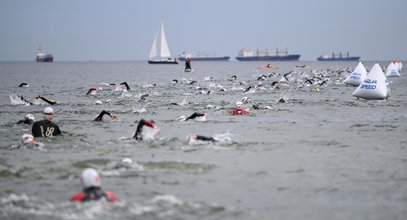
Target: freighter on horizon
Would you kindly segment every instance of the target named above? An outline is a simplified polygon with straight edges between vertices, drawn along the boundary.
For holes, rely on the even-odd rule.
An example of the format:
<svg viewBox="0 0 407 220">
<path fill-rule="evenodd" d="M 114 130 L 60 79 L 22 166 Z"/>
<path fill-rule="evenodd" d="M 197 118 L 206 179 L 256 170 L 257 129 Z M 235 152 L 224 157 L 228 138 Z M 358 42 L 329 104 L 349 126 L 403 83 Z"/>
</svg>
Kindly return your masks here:
<svg viewBox="0 0 407 220">
<path fill-rule="evenodd" d="M 260 52 L 257 48 L 256 50 L 256 54 L 251 50 L 246 48 L 245 49 L 241 49 L 239 52 L 239 56 L 235 57 L 238 61 L 298 61 L 300 56 L 302 55 L 298 54 L 288 54 L 288 49 L 285 50 L 284 55 L 280 55 L 280 51 L 276 48 L 276 55 L 274 56 L 270 56 L 267 49 L 266 48 L 264 52 Z"/>
<path fill-rule="evenodd" d="M 340 51 L 339 56 L 335 56 L 335 55 L 333 52 L 331 56 L 326 54 L 324 54 L 317 58 L 318 61 L 359 61 L 360 57 L 356 56 L 349 56 L 349 52 L 346 53 L 348 54 L 344 57 L 343 57 L 341 52 Z"/>
<path fill-rule="evenodd" d="M 52 54 L 48 54 L 42 51 L 41 45 L 36 55 L 36 62 L 53 62 L 53 56 Z"/>
<path fill-rule="evenodd" d="M 179 61 L 185 61 L 186 57 L 189 57 L 191 61 L 229 61 L 230 57 L 231 56 L 216 56 L 216 54 L 214 55 L 205 54 L 205 56 L 201 56 L 199 53 L 197 56 L 193 56 L 189 53 L 187 53 L 183 52 L 182 55 L 179 55 L 178 58 Z"/>
</svg>

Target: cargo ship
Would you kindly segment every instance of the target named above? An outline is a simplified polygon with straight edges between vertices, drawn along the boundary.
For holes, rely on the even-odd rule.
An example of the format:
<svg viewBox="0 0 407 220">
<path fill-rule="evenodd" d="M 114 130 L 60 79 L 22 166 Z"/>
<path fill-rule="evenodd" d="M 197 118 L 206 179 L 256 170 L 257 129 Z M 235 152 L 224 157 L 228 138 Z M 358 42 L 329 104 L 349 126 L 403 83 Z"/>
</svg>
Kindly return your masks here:
<svg viewBox="0 0 407 220">
<path fill-rule="evenodd" d="M 238 61 L 298 61 L 301 55 L 299 54 L 288 54 L 288 50 L 287 48 L 281 56 L 281 52 L 277 49 L 276 50 L 276 55 L 269 55 L 268 50 L 268 49 L 263 50 L 265 51 L 260 51 L 256 48 L 256 55 L 252 50 L 244 48 L 246 49 L 241 49 L 239 52 L 239 56 L 235 57 Z"/>
<path fill-rule="evenodd" d="M 199 52 L 197 56 L 193 56 L 189 53 L 187 53 L 183 52 L 182 55 L 179 55 L 178 58 L 179 61 L 185 61 L 186 58 L 189 57 L 191 61 L 229 61 L 230 57 L 231 56 L 216 56 L 216 53 L 215 55 L 205 54 L 203 57 Z"/>
<path fill-rule="evenodd" d="M 360 59 L 360 57 L 356 56 L 350 56 L 349 53 L 348 51 L 346 56 L 342 56 L 342 52 L 341 54 L 340 52 L 338 56 L 335 55 L 335 53 L 331 53 L 333 54 L 331 55 L 324 54 L 317 58 L 318 61 L 359 61 Z"/>
<path fill-rule="evenodd" d="M 41 47 L 39 47 L 39 49 L 36 55 L 36 62 L 53 62 L 53 56 L 54 55 L 50 54 L 43 52 Z"/>
</svg>

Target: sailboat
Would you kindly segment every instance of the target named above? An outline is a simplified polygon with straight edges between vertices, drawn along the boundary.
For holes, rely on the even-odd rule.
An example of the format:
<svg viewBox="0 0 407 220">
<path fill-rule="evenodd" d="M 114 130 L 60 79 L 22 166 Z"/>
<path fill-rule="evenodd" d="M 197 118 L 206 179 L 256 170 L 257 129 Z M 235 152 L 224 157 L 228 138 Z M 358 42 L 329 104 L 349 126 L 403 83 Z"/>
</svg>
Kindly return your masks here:
<svg viewBox="0 0 407 220">
<path fill-rule="evenodd" d="M 148 63 L 151 64 L 178 64 L 178 61 L 175 59 L 177 58 L 173 59 L 172 60 L 170 51 L 168 45 L 164 29 L 164 25 L 162 21 L 161 24 L 160 30 L 155 36 L 150 52 Z"/>
</svg>

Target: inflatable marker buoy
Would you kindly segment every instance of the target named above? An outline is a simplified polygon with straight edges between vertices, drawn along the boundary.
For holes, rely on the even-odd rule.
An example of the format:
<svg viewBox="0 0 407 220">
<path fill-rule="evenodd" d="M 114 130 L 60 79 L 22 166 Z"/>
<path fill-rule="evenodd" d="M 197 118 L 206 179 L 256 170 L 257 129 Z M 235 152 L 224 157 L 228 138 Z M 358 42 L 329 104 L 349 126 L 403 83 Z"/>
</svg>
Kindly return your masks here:
<svg viewBox="0 0 407 220">
<path fill-rule="evenodd" d="M 352 95 L 356 97 L 371 100 L 381 100 L 387 98 L 390 94 L 390 89 L 386 78 L 381 68 L 378 63 L 376 63 L 367 75 L 365 79 L 358 87 L 353 93 Z"/>
<path fill-rule="evenodd" d="M 355 68 L 355 70 L 342 82 L 348 85 L 354 86 L 358 86 L 363 82 L 366 77 L 367 73 L 366 69 L 361 61 Z"/>
</svg>

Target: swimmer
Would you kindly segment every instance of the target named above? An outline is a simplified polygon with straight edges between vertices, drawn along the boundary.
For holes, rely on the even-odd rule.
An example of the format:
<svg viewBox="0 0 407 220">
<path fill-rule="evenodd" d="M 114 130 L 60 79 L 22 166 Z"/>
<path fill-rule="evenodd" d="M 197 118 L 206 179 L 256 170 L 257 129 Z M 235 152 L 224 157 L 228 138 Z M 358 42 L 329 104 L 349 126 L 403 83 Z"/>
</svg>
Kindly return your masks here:
<svg viewBox="0 0 407 220">
<path fill-rule="evenodd" d="M 136 140 L 143 140 L 145 138 L 143 134 L 144 126 L 150 127 L 150 128 L 154 129 L 154 135 L 159 133 L 160 129 L 158 126 L 154 125 L 154 123 L 143 119 L 141 119 L 138 124 L 137 129 L 133 136 Z"/>
<path fill-rule="evenodd" d="M 242 108 L 236 108 L 234 109 L 230 111 L 229 110 L 229 114 L 234 115 L 249 115 L 250 113 L 250 112 Z"/>
<path fill-rule="evenodd" d="M 130 91 L 131 90 L 128 84 L 126 83 L 128 82 L 123 82 L 121 83 L 120 84 L 120 85 L 124 85 L 126 88 L 126 90 Z"/>
<path fill-rule="evenodd" d="M 97 91 L 97 89 L 95 88 L 90 88 L 86 94 L 87 95 L 95 95 Z"/>
<path fill-rule="evenodd" d="M 20 94 L 16 94 L 18 98 L 19 97 L 26 105 L 33 105 L 33 103 L 27 100 Z"/>
<path fill-rule="evenodd" d="M 207 119 L 207 113 L 202 113 L 194 112 L 193 114 L 186 118 L 186 121 L 196 119 L 194 120 L 201 121 L 206 121 Z"/>
<path fill-rule="evenodd" d="M 58 103 L 54 100 L 51 100 L 41 96 L 37 96 L 36 99 L 40 99 L 46 102 L 51 105 L 54 105 Z"/>
<path fill-rule="evenodd" d="M 56 124 L 52 122 L 54 113 L 54 110 L 50 107 L 48 107 L 44 109 L 44 120 L 38 121 L 34 123 L 32 129 L 32 133 L 34 137 L 51 137 L 53 136 L 62 134 L 59 128 Z"/>
<path fill-rule="evenodd" d="M 76 194 L 71 197 L 70 201 L 73 202 L 78 202 L 97 201 L 103 199 L 106 201 L 110 202 L 114 202 L 118 201 L 116 196 L 113 192 L 109 191 L 103 191 L 101 188 L 101 179 L 99 175 L 95 169 L 91 168 L 86 168 L 82 173 L 80 178 L 83 191 Z"/>
<path fill-rule="evenodd" d="M 17 124 L 25 124 L 32 125 L 34 123 L 35 119 L 33 115 L 32 114 L 28 114 L 24 117 L 26 118 L 23 120 L 18 121 Z"/>
<path fill-rule="evenodd" d="M 182 116 L 179 117 L 178 120 L 181 121 L 195 120 L 198 121 L 206 121 L 207 119 L 207 113 L 202 113 L 194 112 L 193 114 L 188 117 Z"/>
<path fill-rule="evenodd" d="M 286 73 L 283 75 L 287 82 L 288 81 L 290 80 L 286 77 L 289 75 L 294 71 L 289 71 L 291 72 Z"/>
<path fill-rule="evenodd" d="M 36 141 L 34 137 L 30 134 L 23 134 L 21 138 L 21 145 L 16 148 L 19 148 L 24 147 L 29 149 L 38 148 L 40 149 L 45 145 L 41 143 Z"/>
<path fill-rule="evenodd" d="M 23 134 L 21 138 L 22 140 L 22 144 L 25 145 L 33 145 L 37 144 L 37 143 L 34 138 L 31 134 Z"/>
<path fill-rule="evenodd" d="M 103 121 L 103 116 L 105 115 L 109 115 L 113 121 L 114 120 L 118 119 L 119 118 L 115 115 L 111 114 L 111 113 L 104 110 L 101 112 L 100 112 L 94 120 L 95 121 Z"/>
<path fill-rule="evenodd" d="M 17 87 L 29 87 L 29 84 L 27 83 L 22 83 Z"/>
<path fill-rule="evenodd" d="M 197 141 L 201 141 L 216 142 L 217 140 L 211 137 L 208 137 L 200 135 L 192 134 L 187 137 L 187 139 L 189 143 L 193 143 Z"/>
</svg>

